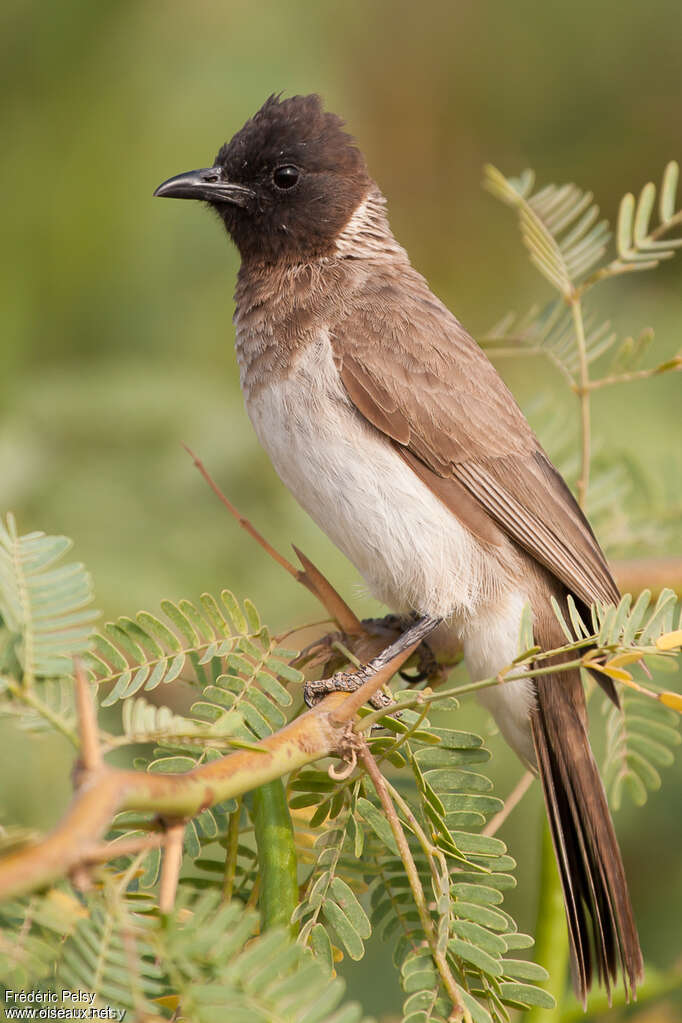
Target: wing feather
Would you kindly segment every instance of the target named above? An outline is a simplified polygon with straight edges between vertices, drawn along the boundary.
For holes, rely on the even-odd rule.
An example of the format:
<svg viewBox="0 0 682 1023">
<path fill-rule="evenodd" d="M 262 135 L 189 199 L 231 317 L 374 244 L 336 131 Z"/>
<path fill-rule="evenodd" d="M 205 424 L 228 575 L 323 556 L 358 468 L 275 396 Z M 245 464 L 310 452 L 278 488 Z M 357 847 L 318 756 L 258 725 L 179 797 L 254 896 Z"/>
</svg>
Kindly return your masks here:
<svg viewBox="0 0 682 1023">
<path fill-rule="evenodd" d="M 392 440 L 405 459 L 434 492 L 475 534 L 492 543 L 500 541 L 500 529 L 552 572 L 573 594 L 588 605 L 596 599 L 608 604 L 619 600 L 619 593 L 602 552 L 590 526 L 566 484 L 541 447 L 516 402 L 484 353 L 449 311 L 431 293 L 423 278 L 410 268 L 400 289 L 389 280 L 375 280 L 364 295 L 361 288 L 331 333 L 335 361 L 348 396 L 363 417 Z"/>
</svg>

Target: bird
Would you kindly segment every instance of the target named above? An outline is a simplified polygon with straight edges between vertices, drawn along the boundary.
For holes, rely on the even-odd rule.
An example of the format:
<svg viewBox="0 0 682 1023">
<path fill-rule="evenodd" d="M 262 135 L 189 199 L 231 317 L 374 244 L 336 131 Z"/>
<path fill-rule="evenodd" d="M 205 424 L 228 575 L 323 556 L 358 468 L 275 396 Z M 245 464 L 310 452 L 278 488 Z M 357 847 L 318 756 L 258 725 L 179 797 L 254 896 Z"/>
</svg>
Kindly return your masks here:
<svg viewBox="0 0 682 1023">
<path fill-rule="evenodd" d="M 219 151 L 211 166 L 171 177 L 156 189 L 155 196 L 201 200 L 217 214 L 242 257 L 235 290 L 235 343 L 242 391 L 250 420 L 279 477 L 305 510 L 356 567 L 374 595 L 392 610 L 435 623 L 429 643 L 442 657 L 461 648 L 473 679 L 493 678 L 516 657 L 524 608 L 531 608 L 535 644 L 553 652 L 566 642 L 551 602 L 565 608 L 570 594 L 584 616 L 593 603 L 616 604 L 621 597 L 598 541 L 566 482 L 551 462 L 512 395 L 478 344 L 432 291 L 390 229 L 384 195 L 370 175 L 362 152 L 338 115 L 326 111 L 318 95 L 284 97 L 274 94 Z M 585 697 L 579 669 L 557 670 L 482 690 L 480 696 L 521 761 L 540 777 L 563 892 L 575 992 L 584 1003 L 595 977 L 609 992 L 621 973 L 626 994 L 633 997 L 643 976 L 642 955 L 622 860 L 601 778 L 589 741 Z M 599 677 L 609 697 L 619 702 L 612 680 Z"/>
</svg>

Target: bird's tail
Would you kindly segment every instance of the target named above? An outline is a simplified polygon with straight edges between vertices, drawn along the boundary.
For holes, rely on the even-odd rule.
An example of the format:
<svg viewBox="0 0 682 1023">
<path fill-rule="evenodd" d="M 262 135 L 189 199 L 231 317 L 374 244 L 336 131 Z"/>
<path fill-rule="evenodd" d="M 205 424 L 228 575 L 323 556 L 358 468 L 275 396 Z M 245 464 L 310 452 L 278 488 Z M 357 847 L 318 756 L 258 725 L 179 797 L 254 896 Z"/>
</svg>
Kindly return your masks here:
<svg viewBox="0 0 682 1023">
<path fill-rule="evenodd" d="M 537 704 L 531 716 L 534 745 L 564 897 L 570 942 L 573 982 L 576 993 L 584 1005 L 594 974 L 609 992 L 621 969 L 627 997 L 634 996 L 643 975 L 643 962 L 620 852 L 601 779 L 588 739 L 584 691 L 578 670 L 537 677 Z"/>
</svg>

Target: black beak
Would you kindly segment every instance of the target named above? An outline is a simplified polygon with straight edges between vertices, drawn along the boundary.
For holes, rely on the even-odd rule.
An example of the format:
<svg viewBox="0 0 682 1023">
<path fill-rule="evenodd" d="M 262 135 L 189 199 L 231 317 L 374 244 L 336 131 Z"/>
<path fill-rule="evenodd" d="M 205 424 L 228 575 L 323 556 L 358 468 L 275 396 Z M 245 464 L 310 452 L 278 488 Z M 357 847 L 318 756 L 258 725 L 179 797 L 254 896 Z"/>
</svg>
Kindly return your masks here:
<svg viewBox="0 0 682 1023">
<path fill-rule="evenodd" d="M 220 166 L 194 170 L 172 177 L 157 187 L 153 194 L 156 197 L 170 197 L 174 198 L 202 200 L 212 203 L 229 203 L 241 206 L 246 206 L 255 193 L 247 187 L 224 180 Z"/>
</svg>

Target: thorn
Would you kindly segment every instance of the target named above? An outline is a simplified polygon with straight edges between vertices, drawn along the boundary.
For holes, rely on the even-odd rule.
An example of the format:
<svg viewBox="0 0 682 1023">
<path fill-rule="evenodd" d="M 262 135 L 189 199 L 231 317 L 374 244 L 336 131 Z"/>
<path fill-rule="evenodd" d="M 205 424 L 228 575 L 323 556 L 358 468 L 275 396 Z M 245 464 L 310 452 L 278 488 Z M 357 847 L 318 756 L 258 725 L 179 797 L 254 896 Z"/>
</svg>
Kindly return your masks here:
<svg viewBox="0 0 682 1023">
<path fill-rule="evenodd" d="M 297 573 L 300 582 L 308 587 L 320 601 L 328 612 L 337 622 L 344 633 L 350 636 L 359 636 L 366 635 L 367 631 L 352 610 L 322 573 L 317 568 L 296 546 L 291 544 L 304 569 L 303 573 Z"/>
<path fill-rule="evenodd" d="M 185 822 L 180 822 L 168 826 L 164 848 L 164 853 L 160 884 L 159 903 L 160 912 L 165 915 L 169 914 L 172 910 L 174 905 L 182 860 L 183 841 L 185 828 Z"/>
<path fill-rule="evenodd" d="M 102 767 L 102 756 L 100 747 L 96 713 L 82 661 L 78 658 L 74 658 L 75 692 L 79 731 L 81 743 L 81 761 L 86 771 L 94 771 Z"/>
</svg>

